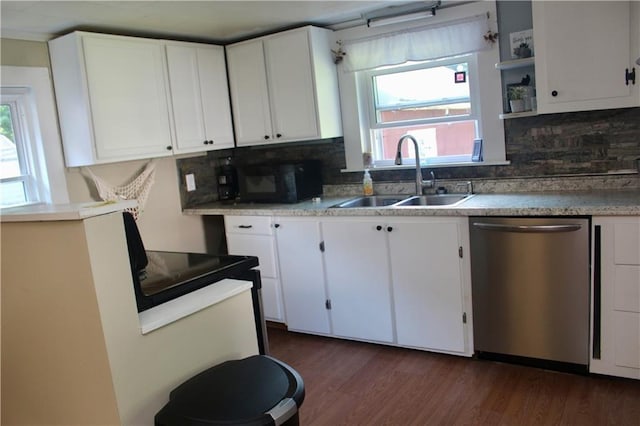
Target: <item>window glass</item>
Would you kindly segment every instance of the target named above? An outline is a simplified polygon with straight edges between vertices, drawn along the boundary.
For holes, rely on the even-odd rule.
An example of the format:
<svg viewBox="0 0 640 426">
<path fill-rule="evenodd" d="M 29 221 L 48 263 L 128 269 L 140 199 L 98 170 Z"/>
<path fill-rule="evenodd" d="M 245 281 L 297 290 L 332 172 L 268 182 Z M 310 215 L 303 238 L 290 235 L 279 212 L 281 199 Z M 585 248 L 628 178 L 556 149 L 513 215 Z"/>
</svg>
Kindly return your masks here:
<svg viewBox="0 0 640 426">
<path fill-rule="evenodd" d="M 38 201 L 38 197 L 31 171 L 28 142 L 27 136 L 23 130 L 28 123 L 21 112 L 25 106 L 28 97 L 19 95 L 7 95 L 3 93 L 2 100 L 0 104 L 0 207 L 14 206 Z"/>
<path fill-rule="evenodd" d="M 469 58 L 452 58 L 447 60 L 393 67 L 386 67 L 369 72 L 368 80 L 371 97 L 371 146 L 374 163 L 379 166 L 392 165 L 395 157 L 397 142 L 403 134 L 411 134 L 418 141 L 419 151 L 421 161 L 433 163 L 447 163 L 470 162 L 473 149 L 474 139 L 478 138 L 478 120 L 474 106 L 474 95 L 471 83 L 475 69 Z M 415 160 L 415 151 L 412 143 L 405 143 L 402 148 L 403 158 Z"/>
</svg>

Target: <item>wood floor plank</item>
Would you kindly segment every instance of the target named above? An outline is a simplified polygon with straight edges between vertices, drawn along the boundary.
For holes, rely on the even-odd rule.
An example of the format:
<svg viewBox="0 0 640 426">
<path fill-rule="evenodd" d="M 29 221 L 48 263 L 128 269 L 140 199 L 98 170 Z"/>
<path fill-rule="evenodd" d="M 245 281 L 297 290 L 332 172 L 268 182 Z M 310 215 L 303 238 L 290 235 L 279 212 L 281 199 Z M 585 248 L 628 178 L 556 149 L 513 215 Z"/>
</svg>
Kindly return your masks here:
<svg viewBox="0 0 640 426">
<path fill-rule="evenodd" d="M 365 425 L 537 425 L 597 425 L 640 426 L 640 381 L 599 376 L 586 376 L 556 372 L 522 366 L 337 339 L 288 332 L 282 329 L 269 328 L 269 335 L 271 355 L 289 364 L 301 374 L 305 382 L 306 398 L 300 410 L 300 423 L 304 426 Z"/>
</svg>

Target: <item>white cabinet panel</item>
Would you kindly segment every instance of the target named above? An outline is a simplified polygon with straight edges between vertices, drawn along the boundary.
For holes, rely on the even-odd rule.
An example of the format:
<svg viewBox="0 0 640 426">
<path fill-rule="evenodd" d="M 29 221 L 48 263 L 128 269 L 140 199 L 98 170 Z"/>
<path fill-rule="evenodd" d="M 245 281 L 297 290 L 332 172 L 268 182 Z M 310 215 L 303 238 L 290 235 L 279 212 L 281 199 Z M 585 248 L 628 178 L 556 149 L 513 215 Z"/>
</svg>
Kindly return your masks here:
<svg viewBox="0 0 640 426">
<path fill-rule="evenodd" d="M 444 351 L 463 352 L 467 349 L 465 336 L 466 328 L 463 322 L 463 310 L 462 260 L 459 256 L 459 226 L 465 226 L 460 220 L 446 221 L 434 220 L 420 223 L 395 220 L 386 223 L 394 228 L 388 234 L 389 238 L 397 336 L 397 344 L 402 345 Z"/>
<path fill-rule="evenodd" d="M 228 250 L 230 254 L 256 256 L 260 259 L 258 268 L 264 277 L 273 278 L 277 277 L 275 257 L 275 250 L 273 237 L 269 236 L 234 234 L 227 234 L 227 240 Z"/>
<path fill-rule="evenodd" d="M 320 222 L 316 219 L 276 218 L 276 236 L 287 327 L 291 330 L 322 334 L 330 334 L 331 330 L 329 318 L 329 312 L 326 307 L 326 293 L 323 260 L 320 248 Z"/>
<path fill-rule="evenodd" d="M 256 268 L 260 270 L 263 288 L 263 307 L 265 319 L 280 322 L 284 321 L 282 301 L 282 294 L 279 274 L 277 253 L 271 223 L 272 217 L 230 216 L 225 216 L 225 230 L 228 250 L 229 254 L 251 256 L 257 256 L 260 265 Z"/>
<path fill-rule="evenodd" d="M 176 135 L 175 153 L 195 152 L 234 147 L 224 53 L 224 47 L 184 43 L 168 42 L 166 48 L 173 113 Z"/>
<path fill-rule="evenodd" d="M 594 251 L 594 276 L 592 300 L 592 341 L 594 346 L 590 366 L 590 372 L 640 379 L 640 249 L 640 217 L 601 217 L 593 219 L 595 239 L 600 236 L 600 252 Z M 598 275 L 598 265 L 601 273 Z"/>
<path fill-rule="evenodd" d="M 229 79 L 237 146 L 243 146 L 264 143 L 270 139 L 272 134 L 268 87 L 267 86 L 267 77 L 264 59 L 263 44 L 261 40 L 253 41 L 226 47 L 229 70 Z"/>
<path fill-rule="evenodd" d="M 272 118 L 276 132 L 276 139 L 300 140 L 312 138 L 318 134 L 312 68 L 312 60 L 310 56 L 309 41 L 306 32 L 288 32 L 266 40 L 264 44 L 266 61 L 268 71 Z"/>
<path fill-rule="evenodd" d="M 631 2 L 620 1 L 612 2 L 583 2 L 578 8 L 574 2 L 562 1 L 534 1 L 532 5 L 536 59 L 536 78 L 538 113 L 549 113 L 640 106 L 638 76 L 635 84 L 625 84 L 625 70 L 631 70 L 635 57 L 633 53 L 637 41 L 632 38 L 638 24 L 636 6 Z"/>
<path fill-rule="evenodd" d="M 328 30 L 308 26 L 226 46 L 235 131 L 237 146 L 244 146 L 329 138 L 342 136 L 341 118 L 336 69 L 331 56 Z"/>
<path fill-rule="evenodd" d="M 75 32 L 49 42 L 52 72 L 56 95 L 66 163 L 68 167 L 171 155 L 172 143 L 165 56 L 161 41 L 81 32 Z"/>
<path fill-rule="evenodd" d="M 48 42 L 66 165 L 70 167 L 157 157 L 233 147 L 233 136 L 223 47 L 83 32 L 75 32 Z"/>
<path fill-rule="evenodd" d="M 334 335 L 339 336 L 391 343 L 394 339 L 391 309 L 391 292 L 386 237 L 381 221 L 376 222 L 360 220 L 347 220 L 343 221 L 326 221 L 321 225 L 325 244 L 325 260 L 329 298 L 331 302 L 331 316 Z"/>
</svg>

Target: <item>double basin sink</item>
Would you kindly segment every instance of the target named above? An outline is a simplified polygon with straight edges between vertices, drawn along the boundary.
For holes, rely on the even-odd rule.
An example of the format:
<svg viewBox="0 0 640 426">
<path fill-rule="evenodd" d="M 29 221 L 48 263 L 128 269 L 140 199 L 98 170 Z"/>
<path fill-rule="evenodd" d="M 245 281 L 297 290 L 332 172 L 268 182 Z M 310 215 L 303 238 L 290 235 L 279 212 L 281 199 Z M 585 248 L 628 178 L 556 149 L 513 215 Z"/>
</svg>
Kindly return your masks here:
<svg viewBox="0 0 640 426">
<path fill-rule="evenodd" d="M 451 207 L 456 206 L 472 196 L 472 194 L 432 194 L 430 195 L 416 195 L 412 196 L 400 195 L 387 195 L 365 196 L 354 198 L 332 206 L 330 208 L 361 208 L 374 207 L 378 208 L 385 207 L 409 207 L 413 206 L 430 207 L 446 206 Z"/>
</svg>

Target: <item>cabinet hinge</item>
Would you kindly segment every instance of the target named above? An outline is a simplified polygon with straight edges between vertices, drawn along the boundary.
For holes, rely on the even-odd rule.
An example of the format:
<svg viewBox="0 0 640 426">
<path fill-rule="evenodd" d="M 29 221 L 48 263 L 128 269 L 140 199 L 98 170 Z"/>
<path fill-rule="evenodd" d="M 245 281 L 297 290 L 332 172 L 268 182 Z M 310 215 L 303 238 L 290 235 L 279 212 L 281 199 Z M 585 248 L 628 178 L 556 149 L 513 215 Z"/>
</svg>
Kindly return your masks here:
<svg viewBox="0 0 640 426">
<path fill-rule="evenodd" d="M 629 81 L 631 81 L 632 82 L 630 83 L 635 85 L 635 79 L 636 75 L 635 72 L 635 68 L 632 68 L 630 72 L 628 68 L 626 69 L 625 70 L 625 79 L 626 85 L 629 85 Z"/>
<path fill-rule="evenodd" d="M 461 245 L 458 250 L 458 254 L 460 258 L 463 258 L 463 248 Z"/>
<path fill-rule="evenodd" d="M 467 322 L 467 317 L 466 313 L 467 312 L 463 313 L 462 318 L 463 324 L 466 324 Z"/>
<path fill-rule="evenodd" d="M 327 310 L 331 310 L 332 309 L 331 302 L 328 298 L 325 302 L 325 306 Z"/>
<path fill-rule="evenodd" d="M 321 241 L 319 244 L 319 248 L 321 252 L 324 252 L 325 250 L 325 245 L 324 241 Z"/>
</svg>

